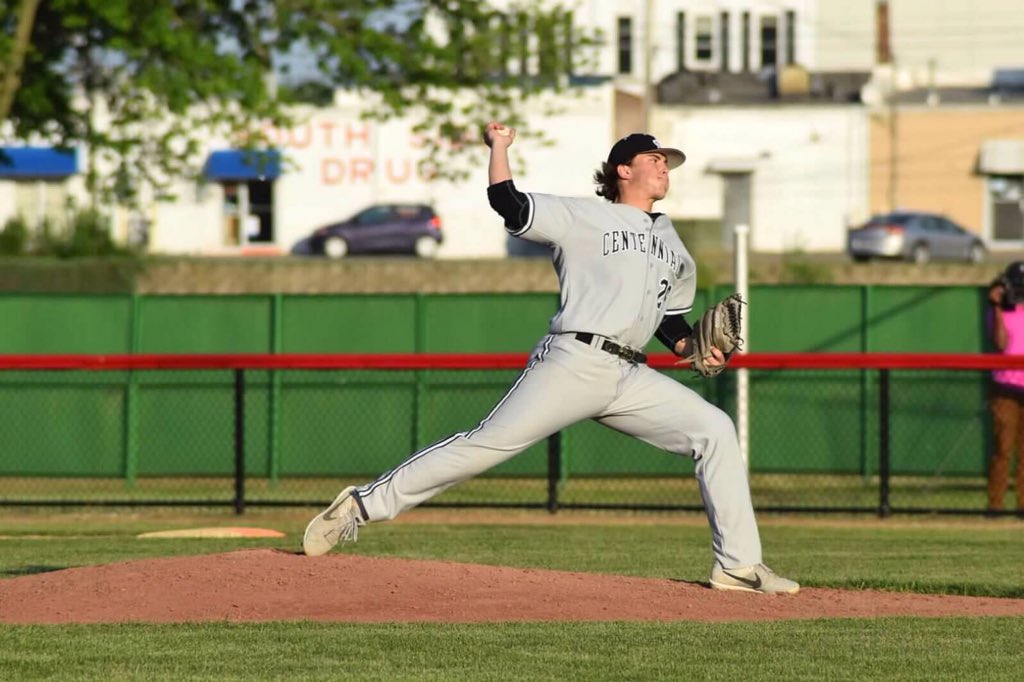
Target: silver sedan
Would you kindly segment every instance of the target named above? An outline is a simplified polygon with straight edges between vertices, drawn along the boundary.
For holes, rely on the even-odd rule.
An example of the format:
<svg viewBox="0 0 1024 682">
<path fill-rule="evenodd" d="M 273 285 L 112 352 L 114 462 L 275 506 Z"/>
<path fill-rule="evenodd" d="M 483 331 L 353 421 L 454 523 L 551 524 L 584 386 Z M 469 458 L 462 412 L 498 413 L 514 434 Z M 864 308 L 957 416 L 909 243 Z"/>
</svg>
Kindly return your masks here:
<svg viewBox="0 0 1024 682">
<path fill-rule="evenodd" d="M 859 228 L 849 230 L 846 250 L 855 261 L 864 262 L 874 258 L 890 258 L 907 260 L 919 264 L 924 264 L 934 259 L 955 260 L 978 263 L 986 259 L 986 249 L 981 238 L 943 216 L 929 213 L 908 211 L 877 215 Z"/>
</svg>

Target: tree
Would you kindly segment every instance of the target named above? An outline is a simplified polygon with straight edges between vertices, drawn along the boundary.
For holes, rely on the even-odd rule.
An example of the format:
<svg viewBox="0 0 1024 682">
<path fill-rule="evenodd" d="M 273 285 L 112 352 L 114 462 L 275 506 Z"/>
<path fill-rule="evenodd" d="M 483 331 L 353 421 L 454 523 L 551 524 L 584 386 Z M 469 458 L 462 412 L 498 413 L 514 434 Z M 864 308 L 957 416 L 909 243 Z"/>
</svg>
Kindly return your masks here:
<svg viewBox="0 0 1024 682">
<path fill-rule="evenodd" d="M 258 149 L 265 141 L 260 131 L 291 124 L 289 105 L 304 96 L 324 97 L 325 88 L 341 87 L 372 92 L 380 101 L 377 117 L 410 116 L 425 139 L 427 157 L 456 157 L 464 153 L 466 138 L 477 138 L 480 124 L 498 116 L 516 124 L 522 102 L 545 91 L 560 90 L 593 37 L 573 32 L 570 13 L 559 5 L 524 4 L 512 14 L 499 13 L 489 3 L 472 0 L 231 0 L 165 0 L 146 2 L 119 0 L 0 0 L 0 24 L 12 29 L 25 21 L 32 26 L 26 50 L 14 38 L 0 38 L 1 83 L 12 84 L 9 111 L 0 114 L 18 140 L 38 136 L 62 147 L 83 144 L 90 152 L 86 160 L 86 181 L 95 199 L 105 194 L 129 203 L 144 185 L 161 191 L 175 178 L 195 172 L 201 138 L 215 132 Z M 306 53 L 315 66 L 304 82 L 287 70 L 288 54 Z M 441 177 L 457 177 L 465 171 L 445 163 Z M 279 79 L 289 85 L 279 89 L 273 84 Z"/>
</svg>

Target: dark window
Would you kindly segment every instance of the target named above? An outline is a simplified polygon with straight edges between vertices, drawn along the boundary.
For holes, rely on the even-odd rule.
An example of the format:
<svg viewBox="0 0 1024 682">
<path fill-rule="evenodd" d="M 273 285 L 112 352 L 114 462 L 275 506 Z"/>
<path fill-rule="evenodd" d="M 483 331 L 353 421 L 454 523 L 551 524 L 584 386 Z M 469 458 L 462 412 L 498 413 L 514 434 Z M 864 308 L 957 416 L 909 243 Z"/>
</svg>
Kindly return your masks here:
<svg viewBox="0 0 1024 682">
<path fill-rule="evenodd" d="M 796 39 L 796 27 L 795 12 L 788 9 L 785 13 L 785 23 L 786 38 L 785 51 L 786 57 L 785 61 L 788 66 L 796 63 L 795 53 Z"/>
<path fill-rule="evenodd" d="M 777 19 L 774 17 L 762 17 L 760 24 L 761 59 L 760 61 L 761 67 L 773 67 L 777 65 L 778 56 L 777 53 Z"/>
<path fill-rule="evenodd" d="M 529 60 L 530 50 L 529 45 L 531 30 L 529 16 L 524 13 L 520 13 L 517 18 L 517 38 L 519 67 L 519 76 L 525 76 L 529 75 Z"/>
<path fill-rule="evenodd" d="M 729 12 L 723 11 L 720 15 L 720 71 L 729 71 L 729 60 L 730 44 L 729 40 L 730 32 L 730 16 Z"/>
<path fill-rule="evenodd" d="M 743 72 L 750 72 L 750 12 L 743 12 L 741 16 L 741 64 Z"/>
<path fill-rule="evenodd" d="M 620 17 L 618 20 L 618 74 L 628 74 L 632 72 L 632 59 L 633 55 L 632 32 L 632 19 L 629 17 Z"/>
<path fill-rule="evenodd" d="M 359 225 L 374 225 L 386 222 L 392 218 L 394 214 L 392 207 L 388 206 L 376 206 L 365 210 L 357 215 L 353 222 Z"/>
<path fill-rule="evenodd" d="M 503 17 L 499 16 L 497 19 L 498 36 L 497 45 L 497 71 L 500 76 L 506 76 L 508 73 L 508 66 L 511 54 L 511 33 L 510 28 L 511 22 L 508 17 Z"/>
<path fill-rule="evenodd" d="M 1019 201 L 998 200 L 993 201 L 993 237 L 997 240 L 1008 240 L 1017 241 L 1024 238 L 1024 214 Z"/>
<path fill-rule="evenodd" d="M 685 39 L 686 23 L 686 16 L 684 12 L 679 12 L 676 17 L 677 71 L 685 71 L 687 62 L 686 57 L 686 43 Z"/>
<path fill-rule="evenodd" d="M 708 16 L 699 16 L 696 20 L 696 50 L 695 55 L 697 60 L 706 61 L 710 60 L 713 55 L 713 25 L 712 18 Z"/>
<path fill-rule="evenodd" d="M 563 44 L 564 52 L 563 56 L 564 62 L 563 68 L 566 74 L 570 75 L 574 73 L 574 36 L 573 32 L 574 20 L 573 12 L 569 11 L 563 15 Z"/>
</svg>

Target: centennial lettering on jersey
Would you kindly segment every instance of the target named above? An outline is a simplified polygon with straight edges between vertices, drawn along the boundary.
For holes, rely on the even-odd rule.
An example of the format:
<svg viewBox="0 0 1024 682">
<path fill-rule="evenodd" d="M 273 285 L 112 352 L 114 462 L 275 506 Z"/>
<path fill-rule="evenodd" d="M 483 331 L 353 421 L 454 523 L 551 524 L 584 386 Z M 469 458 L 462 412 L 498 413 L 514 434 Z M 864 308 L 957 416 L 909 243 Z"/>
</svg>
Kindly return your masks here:
<svg viewBox="0 0 1024 682">
<path fill-rule="evenodd" d="M 639 233 L 629 230 L 624 229 L 605 232 L 603 236 L 603 255 L 607 256 L 626 251 L 635 251 L 651 255 L 669 265 L 681 277 L 683 269 L 682 257 L 655 234 Z"/>
</svg>

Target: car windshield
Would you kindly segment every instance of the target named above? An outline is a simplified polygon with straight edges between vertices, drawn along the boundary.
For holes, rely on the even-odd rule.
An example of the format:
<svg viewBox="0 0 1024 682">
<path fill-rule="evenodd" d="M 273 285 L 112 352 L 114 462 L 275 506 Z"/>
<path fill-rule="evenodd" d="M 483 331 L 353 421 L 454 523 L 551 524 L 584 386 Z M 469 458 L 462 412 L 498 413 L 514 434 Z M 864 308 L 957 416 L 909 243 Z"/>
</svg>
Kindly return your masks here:
<svg viewBox="0 0 1024 682">
<path fill-rule="evenodd" d="M 871 227 L 889 225 L 904 225 L 912 220 L 913 216 L 910 214 L 886 214 L 873 217 L 869 222 L 865 224 L 865 227 Z"/>
</svg>

